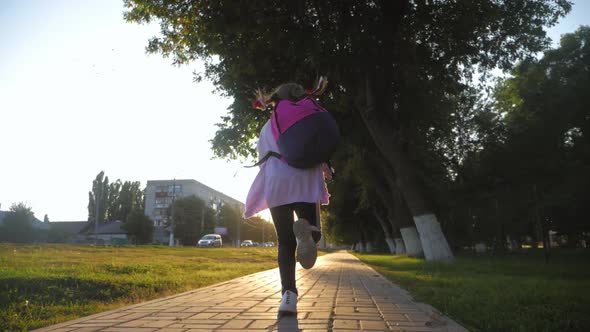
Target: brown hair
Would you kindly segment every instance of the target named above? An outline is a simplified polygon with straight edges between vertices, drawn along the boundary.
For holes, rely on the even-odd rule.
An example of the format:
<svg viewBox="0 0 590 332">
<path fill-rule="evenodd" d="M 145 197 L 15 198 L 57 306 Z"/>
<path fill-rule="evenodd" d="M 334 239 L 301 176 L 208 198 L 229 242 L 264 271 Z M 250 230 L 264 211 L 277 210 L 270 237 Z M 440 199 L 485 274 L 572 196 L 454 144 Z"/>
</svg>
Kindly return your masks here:
<svg viewBox="0 0 590 332">
<path fill-rule="evenodd" d="M 260 89 L 256 91 L 256 99 L 265 105 L 272 103 L 275 103 L 280 100 L 288 100 L 296 102 L 302 99 L 306 94 L 305 89 L 300 85 L 296 83 L 285 83 L 277 87 L 269 93 L 265 91 Z"/>
<path fill-rule="evenodd" d="M 270 97 L 270 101 L 279 100 L 283 100 L 298 101 L 303 98 L 306 94 L 304 88 L 300 85 L 296 83 L 286 83 L 277 87 L 272 93 Z"/>
</svg>

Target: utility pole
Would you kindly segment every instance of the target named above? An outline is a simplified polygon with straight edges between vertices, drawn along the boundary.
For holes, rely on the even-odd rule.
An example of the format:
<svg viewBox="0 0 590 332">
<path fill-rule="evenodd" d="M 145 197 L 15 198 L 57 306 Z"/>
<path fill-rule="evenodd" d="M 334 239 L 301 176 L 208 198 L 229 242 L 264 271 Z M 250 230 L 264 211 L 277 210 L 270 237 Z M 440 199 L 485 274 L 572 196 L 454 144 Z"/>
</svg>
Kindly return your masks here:
<svg viewBox="0 0 590 332">
<path fill-rule="evenodd" d="M 215 227 L 219 227 L 220 221 L 220 214 L 223 203 L 224 204 L 222 200 L 219 198 L 218 197 L 216 202 L 215 217 Z"/>
<path fill-rule="evenodd" d="M 202 207 L 201 214 L 201 219 L 200 230 L 200 234 L 198 235 L 202 236 L 203 235 L 204 223 L 204 219 L 206 206 L 205 205 Z"/>
<path fill-rule="evenodd" d="M 212 208 L 215 201 L 215 198 L 210 198 L 208 202 L 206 201 L 202 208 L 201 213 L 200 235 L 201 236 L 205 235 L 204 234 L 203 229 L 204 231 L 204 223 L 205 211 L 208 207 L 211 208 Z"/>
<path fill-rule="evenodd" d="M 175 226 L 174 221 L 174 213 L 175 193 L 175 187 L 176 187 L 175 183 L 175 179 L 174 178 L 173 183 L 172 197 L 171 208 L 171 228 L 169 242 L 169 246 L 173 247 L 175 242 L 174 235 Z"/>
<path fill-rule="evenodd" d="M 239 217 L 237 221 L 237 247 L 240 247 L 240 231 L 241 217 Z"/>
<path fill-rule="evenodd" d="M 99 212 L 99 201 L 100 193 L 99 195 L 101 185 L 97 180 L 97 185 L 95 195 L 95 218 L 94 223 L 95 223 L 94 232 L 95 234 L 94 243 L 95 247 L 98 243 L 98 232 Z"/>
</svg>

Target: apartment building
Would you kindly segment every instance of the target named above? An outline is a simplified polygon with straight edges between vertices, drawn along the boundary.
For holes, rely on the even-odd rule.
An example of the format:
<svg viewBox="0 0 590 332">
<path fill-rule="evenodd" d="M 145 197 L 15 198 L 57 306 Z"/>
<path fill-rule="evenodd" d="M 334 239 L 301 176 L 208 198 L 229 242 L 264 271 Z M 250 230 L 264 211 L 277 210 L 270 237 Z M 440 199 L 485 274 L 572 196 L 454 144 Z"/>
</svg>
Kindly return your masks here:
<svg viewBox="0 0 590 332">
<path fill-rule="evenodd" d="M 244 211 L 244 204 L 239 201 L 201 183 L 195 180 L 190 179 L 172 180 L 148 180 L 145 190 L 145 209 L 144 213 L 154 221 L 155 230 L 154 233 L 154 241 L 161 243 L 168 243 L 169 231 L 164 227 L 169 217 L 169 208 L 175 199 L 194 195 L 204 200 L 211 208 L 216 209 L 222 204 L 229 205 L 241 211 Z"/>
</svg>

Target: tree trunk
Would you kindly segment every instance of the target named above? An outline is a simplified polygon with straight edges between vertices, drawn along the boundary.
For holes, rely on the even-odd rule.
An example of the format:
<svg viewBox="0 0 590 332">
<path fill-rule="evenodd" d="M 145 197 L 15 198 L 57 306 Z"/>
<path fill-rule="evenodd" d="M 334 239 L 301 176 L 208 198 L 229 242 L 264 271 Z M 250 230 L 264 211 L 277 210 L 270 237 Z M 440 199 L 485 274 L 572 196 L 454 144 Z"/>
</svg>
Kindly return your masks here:
<svg viewBox="0 0 590 332">
<path fill-rule="evenodd" d="M 400 233 L 405 246 L 405 251 L 407 255 L 418 257 L 423 257 L 423 249 L 420 238 L 407 206 L 400 192 L 393 181 L 390 181 L 390 185 L 392 193 L 394 216 L 396 221 L 400 226 Z"/>
<path fill-rule="evenodd" d="M 373 246 L 371 242 L 369 241 L 367 241 L 366 244 L 366 252 L 368 253 L 372 253 L 373 251 Z"/>
<path fill-rule="evenodd" d="M 395 240 L 392 238 L 385 238 L 386 244 L 387 242 L 388 249 L 390 253 L 390 254 L 395 255 L 397 250 Z"/>
<path fill-rule="evenodd" d="M 389 186 L 389 192 L 383 185 L 376 185 L 375 187 L 378 195 L 387 211 L 387 220 L 391 228 L 391 232 L 390 234 L 393 239 L 391 246 L 388 241 L 388 244 L 391 251 L 393 247 L 392 254 L 398 254 L 396 255 L 406 254 L 406 250 L 402 239 L 400 238 L 401 234 L 399 229 L 402 222 L 402 215 L 401 211 L 398 211 L 399 207 L 396 203 L 395 198 L 392 193 L 393 189 L 392 184 L 394 181 L 390 178 L 394 175 L 386 173 L 385 168 L 381 167 L 381 172 L 386 179 Z M 409 225 L 407 220 L 405 224 Z"/>
<path fill-rule="evenodd" d="M 395 135 L 396 131 L 389 126 L 376 116 L 376 107 L 387 107 L 391 105 L 377 105 L 371 81 L 367 77 L 365 89 L 366 108 L 360 111 L 360 115 L 374 142 L 385 158 L 395 171 L 397 185 L 404 197 L 413 219 L 421 235 L 420 241 L 435 241 L 441 243 L 423 243 L 425 259 L 430 261 L 434 260 L 451 259 L 453 256 L 433 209 L 426 198 L 417 174 L 408 157 L 402 150 L 399 141 Z M 406 249 L 410 251 L 408 242 L 406 242 Z"/>
<path fill-rule="evenodd" d="M 369 253 L 372 248 L 371 247 L 370 241 L 370 237 L 366 228 L 362 227 L 361 228 L 360 230 L 361 234 L 361 240 L 363 251 L 363 253 Z"/>
<path fill-rule="evenodd" d="M 358 226 L 362 226 L 357 229 L 357 238 L 356 251 L 360 253 L 365 253 L 366 251 L 364 233 L 363 235 L 362 225 L 360 225 Z"/>
<path fill-rule="evenodd" d="M 357 244 L 357 252 L 362 253 L 366 253 L 366 250 L 365 243 L 361 241 L 360 240 Z"/>
<path fill-rule="evenodd" d="M 416 229 L 413 225 L 409 227 L 405 227 L 400 230 L 405 246 L 406 252 L 407 255 L 417 257 L 423 257 L 423 250 L 421 244 L 421 240 Z"/>
<path fill-rule="evenodd" d="M 395 243 L 395 247 L 396 249 L 395 254 L 398 255 L 404 255 L 406 254 L 406 250 L 405 245 L 402 238 L 396 238 L 394 239 Z"/>
<path fill-rule="evenodd" d="M 425 255 L 428 253 L 427 260 L 431 261 L 434 260 L 449 260 L 453 258 L 451 251 L 438 222 L 437 222 L 435 214 L 427 214 L 422 216 L 414 217 L 415 224 L 418 230 Z"/>
<path fill-rule="evenodd" d="M 416 174 L 410 166 L 408 160 L 399 150 L 394 158 L 396 166 L 397 182 L 402 193 L 405 202 L 412 215 L 412 217 L 417 229 L 425 258 L 429 261 L 444 260 L 452 259 L 453 255 L 435 214 L 430 206 L 421 193 Z"/>
<path fill-rule="evenodd" d="M 395 254 L 395 249 L 396 251 L 395 245 L 390 228 L 388 224 L 380 215 L 377 211 L 376 208 L 373 208 L 373 213 L 375 217 L 378 221 L 382 228 L 384 233 L 385 240 L 387 244 L 390 254 Z"/>
</svg>

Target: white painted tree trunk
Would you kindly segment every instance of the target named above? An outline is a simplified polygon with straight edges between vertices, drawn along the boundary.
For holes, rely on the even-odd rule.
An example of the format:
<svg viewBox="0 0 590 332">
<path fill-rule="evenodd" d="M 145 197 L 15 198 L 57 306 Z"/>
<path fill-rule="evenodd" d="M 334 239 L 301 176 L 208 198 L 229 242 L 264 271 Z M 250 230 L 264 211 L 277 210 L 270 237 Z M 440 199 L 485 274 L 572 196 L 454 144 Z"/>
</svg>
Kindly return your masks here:
<svg viewBox="0 0 590 332">
<path fill-rule="evenodd" d="M 421 243 L 416 227 L 411 226 L 409 227 L 401 228 L 400 230 L 406 250 L 407 255 L 412 256 L 419 257 L 423 256 L 423 251 Z"/>
<path fill-rule="evenodd" d="M 396 254 L 396 245 L 394 239 L 393 239 L 390 237 L 386 237 L 385 240 L 387 244 L 389 251 L 389 253 L 393 255 Z"/>
<path fill-rule="evenodd" d="M 366 248 L 365 243 L 361 242 L 359 242 L 357 248 L 358 248 L 357 251 L 361 253 L 366 253 Z"/>
<path fill-rule="evenodd" d="M 419 234 L 426 261 L 449 260 L 453 259 L 453 255 L 436 217 L 434 214 L 427 214 L 413 217 L 415 223 Z"/>
<path fill-rule="evenodd" d="M 402 238 L 396 238 L 394 239 L 395 243 L 395 254 L 398 255 L 405 255 L 406 253 L 406 251 L 404 243 Z"/>
<path fill-rule="evenodd" d="M 373 208 L 373 213 L 375 217 L 378 221 L 383 231 L 384 235 L 389 251 L 390 254 L 395 254 L 395 243 L 392 237 L 392 235 L 389 227 L 390 223 L 383 218 L 382 218 L 380 214 L 378 213 L 376 208 Z"/>
<path fill-rule="evenodd" d="M 318 244 L 320 250 L 325 250 L 327 249 L 327 245 L 325 237 L 322 232 L 322 234 L 320 240 Z"/>
<path fill-rule="evenodd" d="M 368 253 L 372 253 L 373 251 L 373 246 L 371 242 L 367 242 L 366 245 L 366 252 Z"/>
</svg>

